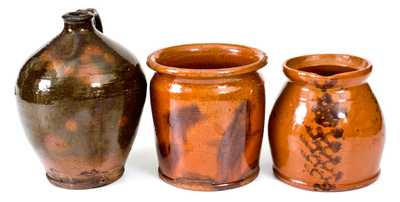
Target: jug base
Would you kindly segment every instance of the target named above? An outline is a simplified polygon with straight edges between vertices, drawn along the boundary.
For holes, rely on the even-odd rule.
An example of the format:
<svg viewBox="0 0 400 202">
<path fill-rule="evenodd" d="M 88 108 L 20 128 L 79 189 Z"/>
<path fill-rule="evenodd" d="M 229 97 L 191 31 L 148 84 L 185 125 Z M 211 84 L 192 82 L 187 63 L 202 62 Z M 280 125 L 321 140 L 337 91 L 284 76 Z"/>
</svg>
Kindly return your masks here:
<svg viewBox="0 0 400 202">
<path fill-rule="evenodd" d="M 309 183 L 294 179 L 286 176 L 280 172 L 274 167 L 273 172 L 276 178 L 285 183 L 291 186 L 302 189 L 311 191 L 326 192 L 335 192 L 348 191 L 350 190 L 362 188 L 367 186 L 371 184 L 376 181 L 379 176 L 380 172 L 379 170 L 377 173 L 371 177 L 364 180 L 348 184 L 337 184 L 336 183 L 335 188 L 327 190 L 317 189 L 314 186 L 314 184 L 309 184 Z"/>
<path fill-rule="evenodd" d="M 236 188 L 242 186 L 243 186 L 251 182 L 258 176 L 259 172 L 259 167 L 257 167 L 252 173 L 243 179 L 233 182 L 227 183 L 217 184 L 210 182 L 210 183 L 202 181 L 190 179 L 181 178 L 175 179 L 173 179 L 163 174 L 160 169 L 158 169 L 159 175 L 160 178 L 165 182 L 176 187 L 190 190 L 199 191 L 220 191 L 228 189 Z"/>
<path fill-rule="evenodd" d="M 80 174 L 84 176 L 85 177 L 77 178 L 73 178 L 65 176 L 56 176 L 53 174 L 46 173 L 46 176 L 50 183 L 58 187 L 69 189 L 87 189 L 99 187 L 107 185 L 117 180 L 123 175 L 124 171 L 124 167 L 122 167 L 122 168 L 109 171 L 107 171 L 99 173 L 99 172 L 95 170 Z"/>
</svg>

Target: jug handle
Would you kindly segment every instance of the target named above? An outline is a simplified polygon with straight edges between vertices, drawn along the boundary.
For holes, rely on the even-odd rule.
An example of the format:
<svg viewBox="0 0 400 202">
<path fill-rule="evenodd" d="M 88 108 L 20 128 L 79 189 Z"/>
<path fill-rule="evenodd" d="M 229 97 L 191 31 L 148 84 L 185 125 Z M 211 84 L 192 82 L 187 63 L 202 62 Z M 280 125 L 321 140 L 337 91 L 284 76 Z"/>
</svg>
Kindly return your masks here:
<svg viewBox="0 0 400 202">
<path fill-rule="evenodd" d="M 86 11 L 90 12 L 92 14 L 95 28 L 99 31 L 103 33 L 103 28 L 101 20 L 99 15 L 96 9 L 90 8 L 86 9 Z"/>
</svg>

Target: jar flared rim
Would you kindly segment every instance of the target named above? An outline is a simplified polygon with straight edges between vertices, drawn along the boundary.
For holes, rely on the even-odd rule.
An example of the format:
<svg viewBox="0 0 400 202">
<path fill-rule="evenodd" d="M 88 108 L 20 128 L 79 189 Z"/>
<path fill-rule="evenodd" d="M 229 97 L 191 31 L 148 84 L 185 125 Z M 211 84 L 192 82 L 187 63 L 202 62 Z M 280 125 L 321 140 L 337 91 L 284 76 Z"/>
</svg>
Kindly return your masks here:
<svg viewBox="0 0 400 202">
<path fill-rule="evenodd" d="M 221 43 L 194 43 L 192 44 L 186 44 L 168 47 L 156 51 L 149 55 L 147 59 L 147 65 L 152 69 L 159 73 L 185 77 L 217 77 L 232 76 L 254 72 L 263 67 L 267 64 L 267 55 L 262 51 L 258 49 L 246 46 L 233 44 Z"/>
</svg>

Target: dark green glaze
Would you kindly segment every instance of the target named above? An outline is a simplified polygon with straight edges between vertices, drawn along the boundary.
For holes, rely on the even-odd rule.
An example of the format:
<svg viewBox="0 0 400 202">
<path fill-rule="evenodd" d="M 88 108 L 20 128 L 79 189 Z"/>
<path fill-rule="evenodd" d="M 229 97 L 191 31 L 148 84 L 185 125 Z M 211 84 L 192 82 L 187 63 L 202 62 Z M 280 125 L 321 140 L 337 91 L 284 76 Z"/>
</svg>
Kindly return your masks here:
<svg viewBox="0 0 400 202">
<path fill-rule="evenodd" d="M 55 185 L 67 188 L 79 189 L 96 187 L 108 184 L 116 180 L 122 175 L 125 162 L 135 136 L 146 95 L 146 83 L 144 75 L 137 60 L 127 51 L 103 35 L 101 23 L 96 11 L 91 9 L 68 13 L 63 16 L 65 24 L 64 30 L 53 40 L 29 59 L 20 72 L 16 88 L 17 101 L 23 125 L 29 139 L 45 166 L 48 179 Z"/>
</svg>

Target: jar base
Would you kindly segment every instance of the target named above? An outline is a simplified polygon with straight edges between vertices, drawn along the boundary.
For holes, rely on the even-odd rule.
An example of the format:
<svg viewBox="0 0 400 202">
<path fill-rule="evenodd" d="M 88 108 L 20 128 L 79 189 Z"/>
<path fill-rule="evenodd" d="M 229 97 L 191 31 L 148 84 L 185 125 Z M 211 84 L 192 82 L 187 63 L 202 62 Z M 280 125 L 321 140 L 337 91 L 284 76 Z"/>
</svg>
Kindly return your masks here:
<svg viewBox="0 0 400 202">
<path fill-rule="evenodd" d="M 328 190 L 315 189 L 313 185 L 314 184 L 309 184 L 306 182 L 300 181 L 286 176 L 280 172 L 274 167 L 273 168 L 273 172 L 276 178 L 285 183 L 291 186 L 302 189 L 311 191 L 326 192 L 336 192 L 347 191 L 362 188 L 367 186 L 371 184 L 377 180 L 379 176 L 380 172 L 379 170 L 374 176 L 373 176 L 367 179 L 358 182 L 347 184 L 336 184 L 334 189 Z"/>
<path fill-rule="evenodd" d="M 103 172 L 100 173 L 92 171 L 81 175 L 87 175 L 84 177 L 78 178 L 74 178 L 63 176 L 56 176 L 53 174 L 46 173 L 46 176 L 50 183 L 58 187 L 69 189 L 88 189 L 92 188 L 101 187 L 112 183 L 117 180 L 123 175 L 124 171 L 124 167 L 121 168 Z"/>
<path fill-rule="evenodd" d="M 257 168 L 249 175 L 245 178 L 238 181 L 227 183 L 220 184 L 216 184 L 204 182 L 199 182 L 198 180 L 188 179 L 183 178 L 173 179 L 163 174 L 159 168 L 158 170 L 160 179 L 161 179 L 165 182 L 176 187 L 195 191 L 219 191 L 236 188 L 242 186 L 243 186 L 251 182 L 258 176 L 259 172 L 259 168 L 257 165 Z"/>
</svg>

